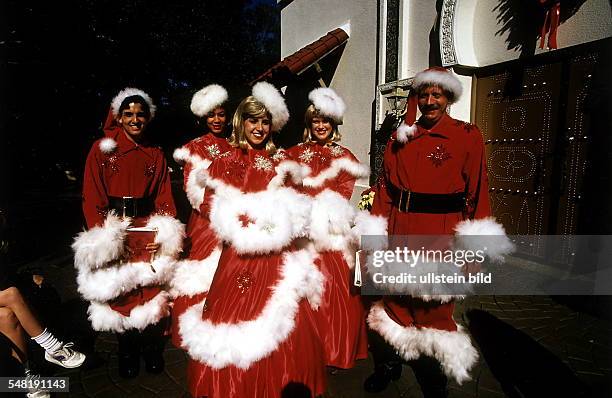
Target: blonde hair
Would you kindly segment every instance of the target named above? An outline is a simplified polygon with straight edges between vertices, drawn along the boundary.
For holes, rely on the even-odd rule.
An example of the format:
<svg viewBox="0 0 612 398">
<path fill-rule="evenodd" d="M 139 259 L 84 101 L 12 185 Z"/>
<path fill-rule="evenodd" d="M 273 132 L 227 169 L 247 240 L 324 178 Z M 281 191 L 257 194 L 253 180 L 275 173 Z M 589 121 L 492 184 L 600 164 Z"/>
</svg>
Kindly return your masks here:
<svg viewBox="0 0 612 398">
<path fill-rule="evenodd" d="M 245 151 L 249 148 L 244 129 L 244 123 L 246 119 L 253 117 L 260 117 L 267 116 L 272 124 L 272 116 L 266 107 L 260 102 L 256 100 L 252 95 L 243 100 L 238 106 L 233 116 L 232 123 L 233 127 L 231 135 L 228 141 L 231 146 L 239 148 Z M 276 152 L 276 147 L 273 142 L 272 137 L 273 133 L 270 129 L 270 134 L 268 135 L 265 148 L 269 155 Z"/>
<path fill-rule="evenodd" d="M 304 143 L 315 142 L 312 138 L 312 120 L 316 117 L 324 118 L 325 121 L 329 121 L 332 127 L 331 142 L 337 142 L 341 140 L 341 135 L 338 129 L 337 123 L 331 118 L 323 115 L 317 110 L 313 104 L 312 104 L 307 107 L 305 114 L 304 119 L 305 126 L 302 141 Z"/>
</svg>

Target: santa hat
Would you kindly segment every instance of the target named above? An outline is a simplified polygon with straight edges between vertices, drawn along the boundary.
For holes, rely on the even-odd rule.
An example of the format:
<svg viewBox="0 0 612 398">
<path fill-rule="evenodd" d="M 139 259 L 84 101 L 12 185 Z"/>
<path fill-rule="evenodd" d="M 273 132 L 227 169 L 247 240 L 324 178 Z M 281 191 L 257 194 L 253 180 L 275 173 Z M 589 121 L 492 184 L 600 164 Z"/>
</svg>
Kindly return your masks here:
<svg viewBox="0 0 612 398">
<path fill-rule="evenodd" d="M 151 118 L 155 117 L 156 107 L 151 98 L 147 93 L 142 90 L 136 88 L 128 87 L 120 91 L 113 99 L 111 103 L 111 107 L 112 113 L 115 117 L 118 115 L 120 106 L 125 99 L 132 96 L 139 96 L 144 99 L 147 104 L 149 108 Z"/>
<path fill-rule="evenodd" d="M 289 113 L 284 99 L 280 93 L 272 84 L 265 82 L 258 82 L 253 86 L 252 95 L 255 99 L 265 106 L 272 118 L 272 125 L 271 127 L 272 131 L 280 131 L 285 125 L 289 118 Z"/>
<path fill-rule="evenodd" d="M 409 138 L 415 134 L 417 129 L 415 124 L 418 104 L 418 92 L 424 87 L 433 86 L 437 86 L 441 88 L 445 91 L 450 94 L 449 104 L 457 101 L 460 97 L 462 93 L 462 87 L 461 83 L 454 73 L 442 67 L 432 67 L 416 74 L 414 78 L 406 107 L 406 112 L 403 123 L 397 128 L 397 140 L 403 143 L 407 142 Z"/>
<path fill-rule="evenodd" d="M 227 89 L 217 84 L 210 84 L 197 92 L 193 95 L 190 107 L 193 114 L 199 117 L 203 117 L 216 108 L 220 106 L 227 101 L 228 97 Z"/>
<path fill-rule="evenodd" d="M 331 118 L 336 124 L 342 124 L 344 113 L 346 109 L 346 105 L 340 96 L 331 88 L 325 88 L 317 88 L 311 91 L 308 97 L 314 106 L 321 115 Z"/>
</svg>

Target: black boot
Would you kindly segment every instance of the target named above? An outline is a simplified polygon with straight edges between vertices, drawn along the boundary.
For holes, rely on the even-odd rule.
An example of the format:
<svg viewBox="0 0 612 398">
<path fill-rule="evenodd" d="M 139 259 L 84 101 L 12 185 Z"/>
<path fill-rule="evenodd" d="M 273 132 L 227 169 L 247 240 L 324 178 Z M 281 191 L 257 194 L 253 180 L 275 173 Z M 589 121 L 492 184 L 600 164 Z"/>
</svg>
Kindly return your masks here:
<svg viewBox="0 0 612 398">
<path fill-rule="evenodd" d="M 370 393 L 377 393 L 386 389 L 389 383 L 393 380 L 397 380 L 401 377 L 402 367 L 401 363 L 397 362 L 391 362 L 375 366 L 375 372 L 369 376 L 365 381 L 363 386 L 364 390 Z"/>
<path fill-rule="evenodd" d="M 436 359 L 429 357 L 422 357 L 413 361 L 409 361 L 408 363 L 412 368 L 416 378 L 421 388 L 424 398 L 444 398 L 448 397 L 448 380 L 442 369 L 440 364 Z"/>
<path fill-rule="evenodd" d="M 143 356 L 145 363 L 145 368 L 148 373 L 157 374 L 163 372 L 165 364 L 163 357 L 163 353 L 166 339 L 163 335 L 163 330 L 165 325 L 159 324 L 149 326 L 142 332 Z"/>
<path fill-rule="evenodd" d="M 140 354 L 139 333 L 133 329 L 120 334 L 118 332 L 116 335 L 118 343 L 118 369 L 120 377 L 125 378 L 134 378 L 139 374 L 140 362 Z"/>
</svg>

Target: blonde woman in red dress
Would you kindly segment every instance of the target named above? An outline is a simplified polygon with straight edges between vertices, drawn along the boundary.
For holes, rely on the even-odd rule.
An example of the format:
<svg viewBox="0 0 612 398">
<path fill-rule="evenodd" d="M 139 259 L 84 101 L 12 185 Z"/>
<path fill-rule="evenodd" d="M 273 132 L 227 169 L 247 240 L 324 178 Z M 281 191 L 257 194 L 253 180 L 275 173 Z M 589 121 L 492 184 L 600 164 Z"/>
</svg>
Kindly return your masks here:
<svg viewBox="0 0 612 398">
<path fill-rule="evenodd" d="M 221 243 L 210 226 L 209 214 L 210 208 L 210 195 L 205 196 L 205 189 L 197 184 L 196 177 L 199 170 L 206 169 L 214 159 L 228 156 L 233 149 L 225 137 L 227 126 L 227 113 L 226 105 L 228 98 L 227 90 L 218 84 L 211 84 L 196 92 L 192 99 L 191 110 L 205 128 L 203 135 L 191 141 L 175 151 L 174 156 L 176 161 L 184 164 L 184 188 L 192 208 L 187 227 L 186 259 L 179 262 L 170 285 L 174 301 L 172 312 L 172 342 L 177 348 L 181 346 L 178 324 L 179 316 L 190 306 L 200 302 L 204 299 L 212 281 L 221 252 Z"/>
<path fill-rule="evenodd" d="M 310 209 L 309 197 L 298 191 L 305 170 L 282 151 L 276 150 L 271 138 L 288 120 L 288 112 L 281 94 L 269 83 L 258 83 L 253 88 L 252 94 L 240 103 L 233 117 L 233 130 L 230 142 L 235 148 L 231 155 L 213 160 L 209 168 L 198 173 L 198 181 L 206 186 L 206 195 L 212 195 L 210 217 L 212 227 L 224 245 L 214 279 L 204 303 L 190 308 L 180 318 L 181 337 L 191 359 L 188 365 L 188 383 L 191 394 L 196 397 L 254 397 L 317 396 L 324 392 L 324 358 L 320 340 L 316 330 L 313 310 L 320 303 L 323 279 L 315 264 L 315 253 L 298 243 L 306 233 Z"/>
<path fill-rule="evenodd" d="M 309 94 L 310 104 L 305 113 L 305 127 L 302 143 L 290 149 L 289 153 L 301 163 L 311 169 L 310 175 L 303 180 L 304 189 L 313 199 L 309 237 L 319 255 L 318 265 L 325 278 L 323 299 L 316 315 L 318 328 L 323 341 L 326 358 L 326 365 L 345 369 L 353 367 L 356 360 L 368 358 L 365 315 L 358 288 L 353 286 L 354 255 L 358 243 L 352 228 L 358 214 L 355 206 L 349 202 L 357 179 L 369 176 L 369 168 L 361 163 L 348 149 L 338 144 L 341 137 L 337 126 L 342 123 L 345 105 L 340 96 L 331 88 L 317 88 Z"/>
</svg>

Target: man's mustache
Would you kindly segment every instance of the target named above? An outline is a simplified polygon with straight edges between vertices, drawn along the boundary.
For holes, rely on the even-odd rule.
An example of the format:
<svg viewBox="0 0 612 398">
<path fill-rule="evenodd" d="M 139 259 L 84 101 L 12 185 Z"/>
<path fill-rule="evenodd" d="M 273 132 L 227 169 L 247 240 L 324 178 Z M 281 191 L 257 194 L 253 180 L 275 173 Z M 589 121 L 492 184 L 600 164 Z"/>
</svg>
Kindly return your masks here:
<svg viewBox="0 0 612 398">
<path fill-rule="evenodd" d="M 422 111 L 427 112 L 427 111 L 440 109 L 440 106 L 438 105 L 427 105 L 422 107 Z"/>
</svg>

